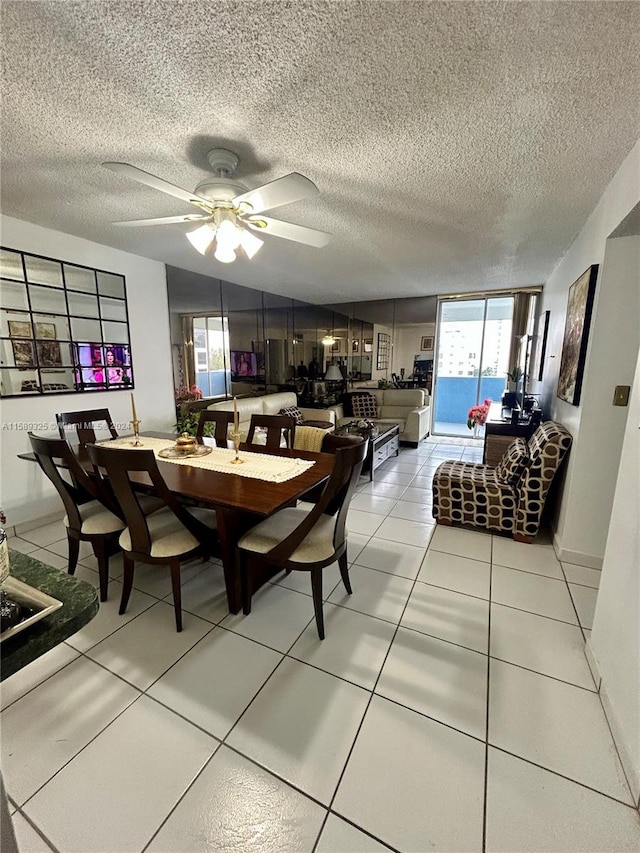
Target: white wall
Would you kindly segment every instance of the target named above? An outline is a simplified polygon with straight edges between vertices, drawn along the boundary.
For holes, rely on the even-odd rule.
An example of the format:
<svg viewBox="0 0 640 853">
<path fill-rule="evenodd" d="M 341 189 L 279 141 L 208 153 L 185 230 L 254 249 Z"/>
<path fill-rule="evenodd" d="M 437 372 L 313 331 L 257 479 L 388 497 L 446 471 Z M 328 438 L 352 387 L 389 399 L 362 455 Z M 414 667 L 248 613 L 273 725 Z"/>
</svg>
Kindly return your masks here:
<svg viewBox="0 0 640 853">
<path fill-rule="evenodd" d="M 128 303 L 136 404 L 143 430 L 170 430 L 175 420 L 167 295 L 165 268 L 163 264 L 3 215 L 0 219 L 0 233 L 3 246 L 114 272 L 125 276 Z M 1 437 L 0 501 L 10 526 L 37 519 L 52 512 L 62 511 L 60 500 L 36 464 L 17 459 L 17 454 L 30 451 L 26 429 L 10 426 L 30 423 L 38 425 L 34 432 L 53 434 L 56 412 L 101 407 L 108 407 L 115 422 L 125 422 L 131 419 L 130 394 L 125 390 L 79 394 L 43 395 L 39 397 L 11 398 L 1 400 Z"/>
<path fill-rule="evenodd" d="M 633 388 L 625 430 L 618 475 L 590 644 L 602 678 L 602 693 L 609 719 L 637 804 L 640 797 L 640 480 L 640 355 L 637 361 Z"/>
<path fill-rule="evenodd" d="M 595 567 L 601 566 L 609 518 L 608 513 L 600 513 L 595 520 L 590 509 L 594 488 L 603 488 L 613 494 L 625 415 L 609 412 L 614 384 L 630 384 L 629 371 L 637 355 L 637 336 L 620 335 L 618 317 L 624 315 L 630 324 L 637 321 L 638 280 L 632 271 L 621 280 L 614 274 L 606 275 L 603 263 L 607 238 L 640 200 L 640 142 L 638 142 L 615 175 L 589 219 L 544 286 L 541 311 L 550 310 L 550 325 L 543 381 L 537 390 L 542 391 L 542 404 L 545 414 L 563 424 L 572 434 L 574 441 L 568 460 L 563 492 L 555 524 L 555 545 L 561 556 Z M 598 405 L 589 407 L 589 415 L 585 415 L 585 403 L 575 407 L 557 398 L 556 393 L 569 286 L 593 263 L 600 264 L 583 387 L 583 401 L 597 400 Z M 610 368 L 604 376 L 602 369 L 603 362 Z M 585 488 L 585 476 L 589 479 L 590 488 Z M 597 476 L 588 474 L 597 469 Z M 592 451 L 597 446 L 596 459 Z"/>
</svg>

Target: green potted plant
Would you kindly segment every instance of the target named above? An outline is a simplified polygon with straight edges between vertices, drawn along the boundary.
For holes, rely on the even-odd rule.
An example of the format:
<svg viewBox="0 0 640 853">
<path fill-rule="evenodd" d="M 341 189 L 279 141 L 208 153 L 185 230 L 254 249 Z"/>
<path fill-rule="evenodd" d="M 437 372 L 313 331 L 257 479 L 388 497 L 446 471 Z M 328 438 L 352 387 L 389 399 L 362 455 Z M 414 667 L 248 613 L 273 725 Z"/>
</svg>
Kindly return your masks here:
<svg viewBox="0 0 640 853">
<path fill-rule="evenodd" d="M 519 383 L 523 377 L 523 371 L 517 364 L 506 374 L 507 378 L 507 390 L 513 392 L 518 390 Z"/>
</svg>

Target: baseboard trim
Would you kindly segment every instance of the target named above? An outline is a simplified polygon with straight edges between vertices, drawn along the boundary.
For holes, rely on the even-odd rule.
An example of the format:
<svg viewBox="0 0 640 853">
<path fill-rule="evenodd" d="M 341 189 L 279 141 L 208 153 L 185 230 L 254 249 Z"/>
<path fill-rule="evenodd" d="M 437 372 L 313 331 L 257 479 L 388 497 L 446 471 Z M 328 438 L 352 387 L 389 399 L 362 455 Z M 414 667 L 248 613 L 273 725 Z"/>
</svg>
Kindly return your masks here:
<svg viewBox="0 0 640 853">
<path fill-rule="evenodd" d="M 602 678 L 597 660 L 595 656 L 592 648 L 590 639 L 587 638 L 584 649 L 584 653 L 589 667 L 598 691 L 599 693 L 601 685 Z"/>
<path fill-rule="evenodd" d="M 640 767 L 635 764 L 631 752 L 627 747 L 625 735 L 619 722 L 605 685 L 601 683 L 600 696 L 604 711 L 627 779 L 636 808 L 640 808 Z"/>
<path fill-rule="evenodd" d="M 621 726 L 603 680 L 599 664 L 591 643 L 591 639 L 587 639 L 584 649 L 585 656 L 598 690 L 605 715 L 609 726 L 626 776 L 630 786 L 631 792 L 636 808 L 640 808 L 640 766 L 636 766 L 631 752 L 628 748 L 625 734 Z"/>
<path fill-rule="evenodd" d="M 554 531 L 552 541 L 555 553 L 559 561 L 582 566 L 602 571 L 603 561 L 603 557 L 562 548 L 556 532 Z"/>
<path fill-rule="evenodd" d="M 59 510 L 54 512 L 43 515 L 34 520 L 28 521 L 15 525 L 14 529 L 17 536 L 20 537 L 22 533 L 25 533 L 48 524 L 63 520 L 62 519 L 62 515 Z"/>
</svg>

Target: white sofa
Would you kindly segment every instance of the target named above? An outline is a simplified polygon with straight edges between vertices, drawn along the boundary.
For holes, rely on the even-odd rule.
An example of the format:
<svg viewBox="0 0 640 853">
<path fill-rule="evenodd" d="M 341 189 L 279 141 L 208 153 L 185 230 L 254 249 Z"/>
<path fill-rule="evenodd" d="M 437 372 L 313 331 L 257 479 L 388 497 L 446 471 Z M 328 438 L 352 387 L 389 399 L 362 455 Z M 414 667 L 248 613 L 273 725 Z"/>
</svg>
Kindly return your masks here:
<svg viewBox="0 0 640 853">
<path fill-rule="evenodd" d="M 421 440 L 428 436 L 430 427 L 430 401 L 429 392 L 424 389 L 384 389 L 364 388 L 361 394 L 369 394 L 376 398 L 378 416 L 375 420 L 379 423 L 398 423 L 400 427 L 399 439 L 401 443 L 417 445 Z M 356 419 L 353 415 L 349 416 L 345 414 L 343 405 L 339 404 L 332 407 L 336 415 L 337 427 Z M 352 396 L 358 394 L 360 390 L 354 389 Z"/>
<path fill-rule="evenodd" d="M 248 433 L 252 414 L 261 414 L 278 415 L 281 409 L 295 406 L 299 408 L 305 421 L 319 421 L 330 422 L 334 427 L 336 422 L 336 413 L 331 409 L 321 409 L 298 407 L 297 398 L 295 392 L 281 392 L 259 396 L 236 399 L 239 417 L 239 427 L 241 435 L 244 439 Z M 233 411 L 234 406 L 232 398 L 209 405 L 207 409 L 212 410 Z"/>
</svg>

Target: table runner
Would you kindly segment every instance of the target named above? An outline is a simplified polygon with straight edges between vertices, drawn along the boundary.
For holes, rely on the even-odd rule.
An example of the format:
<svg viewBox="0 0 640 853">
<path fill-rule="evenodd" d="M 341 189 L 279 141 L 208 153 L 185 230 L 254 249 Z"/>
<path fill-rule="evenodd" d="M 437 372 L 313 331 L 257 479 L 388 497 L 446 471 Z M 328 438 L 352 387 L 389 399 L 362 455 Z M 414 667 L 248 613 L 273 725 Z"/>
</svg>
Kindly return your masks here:
<svg viewBox="0 0 640 853">
<path fill-rule="evenodd" d="M 102 446 L 146 450 L 152 449 L 157 459 L 161 461 L 211 470 L 222 473 L 235 474 L 244 477 L 279 483 L 292 479 L 313 466 L 316 462 L 300 459 L 253 452 L 241 450 L 239 454 L 244 464 L 231 464 L 236 455 L 233 449 L 213 447 L 210 454 L 200 457 L 174 458 L 170 459 L 159 457 L 158 452 L 163 449 L 174 447 L 174 441 L 170 439 L 163 439 L 141 436 L 142 445 L 138 447 L 133 445 L 133 437 L 121 438 L 99 442 Z"/>
</svg>

